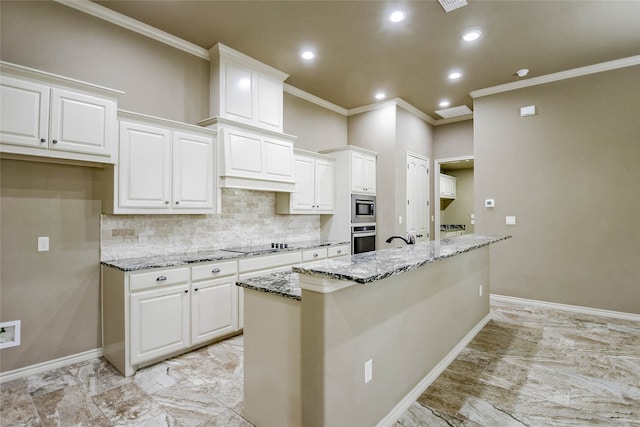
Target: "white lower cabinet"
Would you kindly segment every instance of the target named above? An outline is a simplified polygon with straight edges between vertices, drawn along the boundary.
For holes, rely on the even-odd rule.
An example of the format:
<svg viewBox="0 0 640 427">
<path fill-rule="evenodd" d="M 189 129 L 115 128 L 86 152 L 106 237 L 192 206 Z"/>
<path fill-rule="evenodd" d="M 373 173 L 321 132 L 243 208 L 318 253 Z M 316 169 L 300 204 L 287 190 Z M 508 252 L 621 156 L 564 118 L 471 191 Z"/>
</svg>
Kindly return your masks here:
<svg viewBox="0 0 640 427">
<path fill-rule="evenodd" d="M 238 331 L 238 308 L 237 261 L 201 263 L 188 267 L 184 267 L 128 272 L 102 265 L 103 356 L 125 376 L 132 375 L 139 367 L 188 350 L 202 344 Z"/>
</svg>

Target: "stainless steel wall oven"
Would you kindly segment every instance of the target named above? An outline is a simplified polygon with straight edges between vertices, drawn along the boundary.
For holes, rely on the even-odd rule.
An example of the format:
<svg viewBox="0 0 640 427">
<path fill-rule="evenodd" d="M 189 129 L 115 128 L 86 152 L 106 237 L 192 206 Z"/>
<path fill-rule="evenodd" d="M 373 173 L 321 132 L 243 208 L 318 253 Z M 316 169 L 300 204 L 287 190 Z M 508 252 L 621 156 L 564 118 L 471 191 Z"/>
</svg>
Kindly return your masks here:
<svg viewBox="0 0 640 427">
<path fill-rule="evenodd" d="M 372 251 L 375 251 L 376 247 L 376 225 L 357 225 L 352 227 L 352 254 L 355 254 Z"/>
</svg>

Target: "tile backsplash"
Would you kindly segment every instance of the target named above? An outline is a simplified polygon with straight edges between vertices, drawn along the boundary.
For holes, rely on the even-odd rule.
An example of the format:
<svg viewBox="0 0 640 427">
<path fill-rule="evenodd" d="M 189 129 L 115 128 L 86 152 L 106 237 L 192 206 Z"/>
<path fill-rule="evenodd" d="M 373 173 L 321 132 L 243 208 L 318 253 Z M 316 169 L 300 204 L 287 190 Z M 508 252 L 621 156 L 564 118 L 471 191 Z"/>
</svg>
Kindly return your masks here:
<svg viewBox="0 0 640 427">
<path fill-rule="evenodd" d="M 235 189 L 222 189 L 222 213 L 218 215 L 101 215 L 101 260 L 111 260 L 170 254 L 178 254 L 241 246 L 266 244 L 273 241 L 284 242 L 297 242 L 320 239 L 320 215 L 275 215 L 275 193 Z"/>
</svg>

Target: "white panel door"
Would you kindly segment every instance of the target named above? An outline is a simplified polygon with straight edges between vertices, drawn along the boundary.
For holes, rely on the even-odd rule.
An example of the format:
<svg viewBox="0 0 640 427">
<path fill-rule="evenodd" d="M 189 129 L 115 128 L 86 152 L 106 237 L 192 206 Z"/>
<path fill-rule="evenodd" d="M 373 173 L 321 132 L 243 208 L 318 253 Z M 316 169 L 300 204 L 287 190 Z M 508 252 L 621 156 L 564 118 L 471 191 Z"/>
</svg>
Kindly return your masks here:
<svg viewBox="0 0 640 427">
<path fill-rule="evenodd" d="M 119 203 L 121 207 L 170 209 L 172 195 L 171 180 L 171 131 L 167 129 L 123 121 L 120 125 L 120 153 L 119 176 Z"/>
<path fill-rule="evenodd" d="M 263 156 L 264 176 L 267 179 L 271 179 L 277 181 L 293 181 L 294 176 L 293 167 L 293 144 L 289 142 L 266 138 L 263 141 L 264 158 Z"/>
<path fill-rule="evenodd" d="M 173 209 L 190 209 L 201 208 L 206 210 L 213 209 L 213 138 L 184 132 L 173 131 Z"/>
<path fill-rule="evenodd" d="M 251 71 L 232 64 L 226 63 L 224 65 L 225 71 L 224 76 L 226 81 L 224 86 L 226 90 L 224 115 L 248 120 L 252 120 L 253 110 L 252 96 L 253 76 Z"/>
<path fill-rule="evenodd" d="M 211 281 L 192 283 L 191 306 L 192 320 L 191 345 L 199 344 L 237 330 L 237 319 L 238 307 L 236 279 L 236 275 Z"/>
<path fill-rule="evenodd" d="M 335 205 L 335 166 L 334 162 L 316 159 L 315 176 L 315 184 L 316 206 L 318 211 L 326 213 L 330 213 L 333 212 Z"/>
<path fill-rule="evenodd" d="M 4 143 L 46 148 L 48 147 L 48 135 L 50 88 L 47 86 L 4 76 L 0 76 L 0 142 Z"/>
<path fill-rule="evenodd" d="M 406 222 L 407 226 L 407 232 L 413 234 L 417 240 L 428 240 L 429 236 L 429 163 L 428 159 L 408 153 L 407 158 L 407 218 Z"/>
<path fill-rule="evenodd" d="M 283 87 L 282 82 L 276 81 L 258 75 L 256 88 L 257 96 L 257 108 L 256 119 L 259 124 L 277 131 L 282 131 L 282 109 Z"/>
<path fill-rule="evenodd" d="M 58 89 L 52 89 L 51 94 L 50 126 L 51 149 L 110 156 L 113 137 L 111 124 L 115 122 L 116 106 L 115 102 L 101 98 Z"/>
<path fill-rule="evenodd" d="M 131 316 L 131 363 L 136 364 L 169 354 L 176 351 L 189 347 L 190 321 L 189 292 L 188 283 L 180 286 L 174 286 L 154 291 L 137 293 L 130 296 Z"/>
<path fill-rule="evenodd" d="M 260 138 L 244 133 L 226 130 L 224 135 L 225 143 L 225 175 L 244 176 L 251 178 L 259 176 L 262 172 L 262 144 Z"/>
<path fill-rule="evenodd" d="M 315 206 L 315 176 L 314 159 L 306 156 L 295 156 L 294 160 L 295 168 L 295 176 L 296 186 L 295 191 L 292 195 L 292 208 L 296 210 L 312 210 Z"/>
</svg>

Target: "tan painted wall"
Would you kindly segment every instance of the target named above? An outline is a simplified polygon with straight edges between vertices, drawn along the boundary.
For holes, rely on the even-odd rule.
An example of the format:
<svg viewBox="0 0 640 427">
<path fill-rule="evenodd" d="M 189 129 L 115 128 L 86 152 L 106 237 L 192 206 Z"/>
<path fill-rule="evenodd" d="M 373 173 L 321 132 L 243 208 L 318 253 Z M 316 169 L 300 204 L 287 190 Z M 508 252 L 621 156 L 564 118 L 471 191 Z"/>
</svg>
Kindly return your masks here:
<svg viewBox="0 0 640 427">
<path fill-rule="evenodd" d="M 474 147 L 473 120 L 464 120 L 466 121 L 452 123 L 444 125 L 435 126 L 433 131 L 434 145 L 434 160 L 446 158 L 469 156 L 474 155 Z"/>
<path fill-rule="evenodd" d="M 0 305 L 1 321 L 21 320 L 21 346 L 2 349 L 0 371 L 4 372 L 101 347 L 99 250 L 102 173 L 100 169 L 9 160 L 0 160 Z M 37 236 L 50 237 L 50 252 L 37 252 Z"/>
<path fill-rule="evenodd" d="M 285 92 L 284 97 L 284 132 L 298 137 L 294 147 L 310 151 L 317 151 L 346 146 L 347 142 L 347 117 L 343 115 L 324 108 L 292 95 Z"/>
<path fill-rule="evenodd" d="M 500 294 L 546 301 L 640 314 L 640 223 L 637 216 L 640 211 L 640 66 L 635 66 L 475 99 L 475 179 L 476 233 L 512 234 L 514 238 L 492 248 L 492 292 Z M 520 106 L 537 105 L 538 116 L 519 117 Z M 516 215 L 517 226 L 505 226 L 505 215 Z M 483 208 L 483 200 L 492 197 L 497 202 L 494 209 Z"/>
<path fill-rule="evenodd" d="M 394 105 L 348 117 L 348 132 L 349 144 L 372 150 L 378 153 L 377 164 L 377 247 L 382 248 L 390 246 L 383 242 L 390 236 L 398 234 L 402 235 L 406 234 L 406 223 L 399 224 L 398 216 L 406 217 L 406 156 L 407 150 L 429 157 L 432 165 L 433 141 L 432 127 L 414 115 Z M 433 196 L 433 187 L 430 192 Z"/>
</svg>

